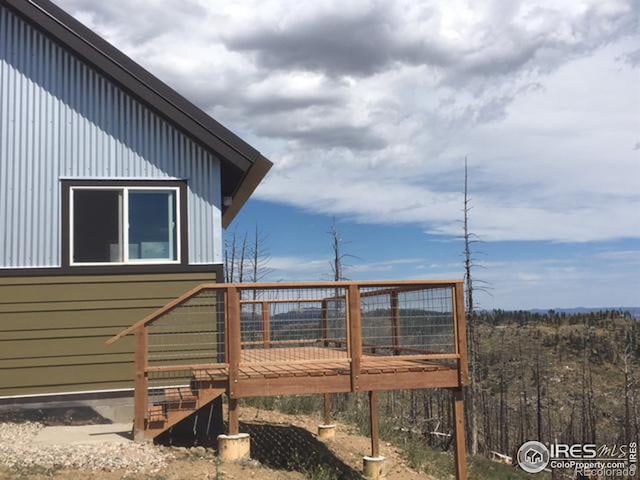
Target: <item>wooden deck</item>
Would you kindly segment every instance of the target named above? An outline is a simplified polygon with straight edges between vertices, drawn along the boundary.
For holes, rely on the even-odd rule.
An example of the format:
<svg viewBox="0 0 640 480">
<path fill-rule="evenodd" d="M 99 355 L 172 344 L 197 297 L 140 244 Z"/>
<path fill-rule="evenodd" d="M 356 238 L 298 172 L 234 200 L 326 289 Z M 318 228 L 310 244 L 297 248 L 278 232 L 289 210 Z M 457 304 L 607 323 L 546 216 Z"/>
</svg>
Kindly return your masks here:
<svg viewBox="0 0 640 480">
<path fill-rule="evenodd" d="M 346 356 L 346 352 L 324 347 L 290 347 L 286 348 L 254 349 L 243 351 L 243 361 L 239 364 L 232 391 L 235 399 L 251 397 L 342 393 L 358 391 L 382 391 L 421 388 L 458 388 L 461 381 L 456 362 L 444 360 L 415 359 L 404 357 L 397 358 L 385 356 L 362 355 L 359 375 L 354 379 L 351 360 Z M 192 370 L 192 384 L 197 391 L 211 388 L 224 389 L 230 384 L 229 368 L 227 364 L 196 365 Z"/>
<path fill-rule="evenodd" d="M 351 376 L 350 360 L 347 356 L 347 352 L 327 347 L 290 347 L 286 348 L 252 349 L 242 351 L 242 360 L 239 366 L 238 379 L 242 384 L 247 380 L 247 385 L 264 384 L 264 382 L 250 382 L 254 380 L 297 379 L 302 383 L 306 377 L 318 377 Z M 433 373 L 437 375 L 422 379 L 424 383 L 437 380 L 442 387 L 454 387 L 458 385 L 457 370 L 456 364 L 420 359 L 413 359 L 405 357 L 397 358 L 385 356 L 363 355 L 361 363 L 361 375 L 376 376 L 378 381 L 390 375 L 394 376 L 407 373 Z M 199 382 L 214 381 L 228 381 L 229 370 L 227 365 L 212 365 L 207 366 L 203 365 L 193 371 L 194 379 Z M 269 394 L 274 395 L 286 394 L 292 389 L 299 389 L 288 382 L 283 384 L 269 382 Z M 404 379 L 404 384 L 420 382 L 418 378 Z M 385 381 L 378 389 L 375 384 L 371 384 L 372 390 L 384 390 Z M 363 380 L 368 384 L 377 380 L 372 377 Z M 395 384 L 393 389 L 401 389 L 402 385 Z M 350 386 L 345 384 L 345 391 L 350 391 Z M 314 387 L 314 393 L 318 393 L 318 388 Z"/>
<path fill-rule="evenodd" d="M 324 394 L 325 424 L 330 418 L 330 393 L 369 392 L 372 427 L 372 455 L 377 451 L 377 391 L 431 388 L 447 388 L 453 391 L 456 440 L 456 468 L 460 479 L 465 478 L 462 388 L 468 379 L 464 289 L 462 281 L 399 281 L 395 282 L 325 282 L 309 284 L 202 284 L 108 340 L 109 345 L 130 334 L 135 333 L 135 406 L 134 437 L 138 440 L 154 438 L 224 394 L 228 397 L 228 434 L 239 433 L 238 400 L 249 397 Z M 175 387 L 166 387 L 162 395 L 150 397 L 150 381 L 163 381 L 172 377 Z M 189 363 L 190 358 L 213 359 L 211 363 Z M 208 348 L 203 356 L 202 344 Z"/>
</svg>

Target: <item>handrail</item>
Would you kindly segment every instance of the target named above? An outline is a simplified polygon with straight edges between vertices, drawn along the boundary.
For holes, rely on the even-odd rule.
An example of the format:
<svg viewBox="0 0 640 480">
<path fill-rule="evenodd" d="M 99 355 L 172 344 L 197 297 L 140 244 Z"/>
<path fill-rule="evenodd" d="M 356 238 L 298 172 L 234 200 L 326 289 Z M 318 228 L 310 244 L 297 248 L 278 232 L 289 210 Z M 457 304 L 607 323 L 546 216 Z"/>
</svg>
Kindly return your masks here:
<svg viewBox="0 0 640 480">
<path fill-rule="evenodd" d="M 282 289 L 337 288 L 362 287 L 366 288 L 377 287 L 429 286 L 434 288 L 443 287 L 449 287 L 459 284 L 464 284 L 463 280 L 392 280 L 388 281 L 334 281 L 312 282 L 286 282 L 244 283 L 204 283 L 186 292 L 182 295 L 107 340 L 105 344 L 109 346 L 140 328 L 151 323 L 161 316 L 173 310 L 203 290 L 225 290 L 231 288 L 236 288 L 241 290 Z M 364 291 L 361 296 L 365 297 L 370 294 Z M 295 304 L 295 299 L 290 302 Z M 323 298 L 316 301 L 321 302 Z M 266 301 L 262 299 L 261 303 Z"/>
<path fill-rule="evenodd" d="M 107 345 L 111 345 L 123 337 L 133 332 L 139 328 L 148 324 L 163 315 L 169 312 L 177 307 L 201 291 L 219 285 L 217 284 L 201 284 L 185 293 L 147 316 L 109 339 L 104 343 Z"/>
</svg>

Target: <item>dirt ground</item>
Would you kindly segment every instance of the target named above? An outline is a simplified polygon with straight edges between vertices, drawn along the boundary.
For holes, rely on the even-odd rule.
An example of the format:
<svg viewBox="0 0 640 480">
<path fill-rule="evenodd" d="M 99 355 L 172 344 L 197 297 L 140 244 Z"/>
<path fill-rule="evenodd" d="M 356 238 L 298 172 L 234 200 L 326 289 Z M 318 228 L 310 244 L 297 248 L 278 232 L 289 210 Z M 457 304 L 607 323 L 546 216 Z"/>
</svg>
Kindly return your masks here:
<svg viewBox="0 0 640 480">
<path fill-rule="evenodd" d="M 218 464 L 214 448 L 178 448 L 156 447 L 160 452 L 166 452 L 166 465 L 156 471 L 142 471 L 135 473 L 119 470 L 111 472 L 73 469 L 61 469 L 31 465 L 27 467 L 0 468 L 0 480 L 63 480 L 143 480 L 230 479 L 243 480 L 253 479 L 268 480 L 299 480 L 307 478 L 327 479 L 336 478 L 348 480 L 361 478 L 362 457 L 370 452 L 370 440 L 344 425 L 338 425 L 335 440 L 320 443 L 315 434 L 319 419 L 306 416 L 296 416 L 244 407 L 241 411 L 241 430 L 246 431 L 252 436 L 252 460 L 239 464 Z M 417 472 L 408 467 L 400 451 L 391 445 L 381 442 L 381 453 L 387 460 L 388 480 L 433 480 L 429 476 Z"/>
</svg>

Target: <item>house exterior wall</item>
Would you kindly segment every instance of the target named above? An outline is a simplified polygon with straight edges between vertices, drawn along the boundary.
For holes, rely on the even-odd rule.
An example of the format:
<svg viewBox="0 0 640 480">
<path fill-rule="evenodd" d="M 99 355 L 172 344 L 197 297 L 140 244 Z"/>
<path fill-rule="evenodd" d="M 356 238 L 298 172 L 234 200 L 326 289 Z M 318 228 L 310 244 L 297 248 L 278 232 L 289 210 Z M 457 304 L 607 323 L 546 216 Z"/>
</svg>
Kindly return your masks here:
<svg viewBox="0 0 640 480">
<path fill-rule="evenodd" d="M 221 263 L 221 188 L 220 161 L 207 151 L 106 78 L 92 69 L 5 7 L 0 4 L 0 269 L 61 267 L 61 179 L 186 180 L 188 188 L 188 235 L 190 264 Z"/>
<path fill-rule="evenodd" d="M 133 336 L 126 337 L 111 346 L 106 346 L 104 341 L 199 284 L 219 280 L 220 268 L 208 272 L 134 275 L 49 276 L 0 278 L 0 397 L 111 390 L 133 388 Z M 217 353 L 210 348 L 209 351 L 190 351 L 191 356 L 186 361 L 211 362 Z"/>
</svg>

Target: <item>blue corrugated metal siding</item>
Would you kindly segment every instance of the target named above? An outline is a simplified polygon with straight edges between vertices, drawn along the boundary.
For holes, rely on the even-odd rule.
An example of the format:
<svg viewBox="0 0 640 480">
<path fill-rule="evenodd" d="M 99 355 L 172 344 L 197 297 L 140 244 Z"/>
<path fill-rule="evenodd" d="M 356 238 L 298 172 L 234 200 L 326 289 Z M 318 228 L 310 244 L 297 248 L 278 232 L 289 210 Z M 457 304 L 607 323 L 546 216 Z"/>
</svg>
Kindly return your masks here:
<svg viewBox="0 0 640 480">
<path fill-rule="evenodd" d="M 221 259 L 220 162 L 209 153 L 112 83 L 5 8 L 0 5 L 0 268 L 55 267 L 61 264 L 60 229 L 60 178 L 187 179 L 189 187 L 189 263 L 219 263 Z"/>
</svg>

